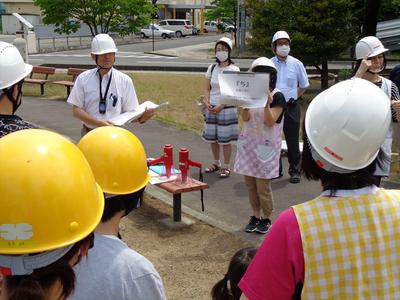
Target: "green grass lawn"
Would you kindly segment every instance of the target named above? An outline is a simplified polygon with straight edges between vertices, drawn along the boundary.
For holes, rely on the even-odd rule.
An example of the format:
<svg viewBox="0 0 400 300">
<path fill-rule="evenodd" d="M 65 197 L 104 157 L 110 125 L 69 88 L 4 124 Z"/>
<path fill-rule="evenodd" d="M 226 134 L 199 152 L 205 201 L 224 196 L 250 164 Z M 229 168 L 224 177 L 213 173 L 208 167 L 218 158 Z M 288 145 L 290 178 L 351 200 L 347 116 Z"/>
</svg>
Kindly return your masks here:
<svg viewBox="0 0 400 300">
<path fill-rule="evenodd" d="M 157 119 L 174 124 L 182 128 L 200 132 L 202 127 L 203 119 L 196 105 L 195 99 L 202 94 L 204 89 L 205 79 L 203 74 L 183 73 L 132 72 L 128 74 L 133 80 L 139 102 L 150 100 L 156 103 L 162 103 L 168 101 L 169 105 L 162 108 L 157 111 Z M 50 100 L 66 100 L 67 95 L 65 87 L 49 83 L 45 84 L 45 94 L 44 98 Z M 40 86 L 35 84 L 24 84 L 23 89 L 24 95 L 29 96 L 40 96 Z M 71 80 L 65 73 L 58 72 L 54 75 L 49 77 L 49 80 Z"/>
</svg>

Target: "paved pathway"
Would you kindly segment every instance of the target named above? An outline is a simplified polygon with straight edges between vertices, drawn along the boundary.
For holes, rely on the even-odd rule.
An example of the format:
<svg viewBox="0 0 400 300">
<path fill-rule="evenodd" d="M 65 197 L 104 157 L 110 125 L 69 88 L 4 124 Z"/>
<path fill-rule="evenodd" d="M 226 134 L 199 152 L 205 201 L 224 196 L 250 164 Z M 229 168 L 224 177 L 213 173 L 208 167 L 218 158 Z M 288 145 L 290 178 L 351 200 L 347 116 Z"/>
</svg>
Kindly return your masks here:
<svg viewBox="0 0 400 300">
<path fill-rule="evenodd" d="M 215 174 L 205 174 L 204 179 L 211 188 L 205 191 L 205 212 L 201 213 L 200 192 L 183 194 L 183 200 L 184 210 L 204 220 L 209 223 L 257 242 L 262 239 L 260 235 L 243 233 L 243 229 L 246 224 L 251 213 L 248 202 L 246 189 L 241 176 L 233 173 L 228 179 L 221 179 Z M 171 143 L 174 147 L 174 151 L 176 156 L 180 147 L 187 147 L 190 151 L 190 157 L 194 160 L 199 161 L 206 165 L 211 162 L 211 152 L 208 145 L 202 141 L 198 134 L 187 131 L 182 131 L 175 127 L 152 120 L 143 125 L 135 124 L 128 126 L 142 141 L 149 157 L 155 157 L 161 154 L 161 149 L 165 143 Z M 80 134 L 80 122 L 73 118 L 68 104 L 64 101 L 30 97 L 24 97 L 19 113 L 23 118 L 66 135 L 78 142 Z M 281 211 L 291 205 L 310 199 L 319 193 L 319 184 L 303 181 L 296 185 L 288 183 L 288 177 L 284 176 L 283 178 L 273 181 L 273 188 L 276 211 L 274 217 Z M 149 186 L 147 190 L 157 197 L 167 202 L 171 202 L 172 196 L 157 188 Z M 191 171 L 193 177 L 197 178 L 198 172 L 194 167 Z M 177 166 L 177 157 L 175 157 L 175 166 Z"/>
</svg>

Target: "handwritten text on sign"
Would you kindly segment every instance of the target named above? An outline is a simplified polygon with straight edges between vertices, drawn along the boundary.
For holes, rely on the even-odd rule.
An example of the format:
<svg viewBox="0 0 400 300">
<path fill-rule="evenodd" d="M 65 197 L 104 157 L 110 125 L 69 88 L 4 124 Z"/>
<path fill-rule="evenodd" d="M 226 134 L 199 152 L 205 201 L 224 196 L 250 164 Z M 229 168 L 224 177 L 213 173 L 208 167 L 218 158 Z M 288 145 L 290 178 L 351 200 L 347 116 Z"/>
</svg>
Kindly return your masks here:
<svg viewBox="0 0 400 300">
<path fill-rule="evenodd" d="M 219 75 L 219 82 L 221 94 L 219 101 L 220 104 L 239 106 L 248 108 L 265 107 L 267 100 L 267 92 L 269 89 L 269 74 L 262 73 L 236 72 L 226 71 Z"/>
</svg>

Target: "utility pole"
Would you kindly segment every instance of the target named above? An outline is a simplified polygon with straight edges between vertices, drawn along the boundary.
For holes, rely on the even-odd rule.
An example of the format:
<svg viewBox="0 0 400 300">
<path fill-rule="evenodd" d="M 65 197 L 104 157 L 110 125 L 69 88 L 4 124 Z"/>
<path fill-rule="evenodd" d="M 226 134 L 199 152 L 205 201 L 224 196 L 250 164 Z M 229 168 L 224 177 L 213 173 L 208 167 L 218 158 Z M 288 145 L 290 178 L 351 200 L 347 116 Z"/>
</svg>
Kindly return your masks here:
<svg viewBox="0 0 400 300">
<path fill-rule="evenodd" d="M 236 29 L 235 36 L 235 44 L 238 49 L 239 49 L 240 39 L 240 6 L 240 0 L 237 0 L 237 8 L 236 13 L 237 11 L 236 22 L 236 26 L 235 31 Z"/>
<path fill-rule="evenodd" d="M 158 12 L 157 10 L 152 16 L 152 52 L 156 51 L 155 50 L 154 39 L 154 19 L 157 18 L 158 18 Z M 156 7 L 157 0 L 152 0 L 152 2 L 155 8 L 156 9 L 158 10 L 157 5 Z"/>
<path fill-rule="evenodd" d="M 240 52 L 244 51 L 245 49 L 245 45 L 246 25 L 246 14 L 244 6 L 243 0 L 237 0 L 237 33 L 236 31 L 237 36 L 236 38 L 237 46 Z"/>
<path fill-rule="evenodd" d="M 205 0 L 201 0 L 201 9 L 200 24 L 200 32 L 203 33 L 204 33 L 204 12 L 205 4 Z"/>
</svg>

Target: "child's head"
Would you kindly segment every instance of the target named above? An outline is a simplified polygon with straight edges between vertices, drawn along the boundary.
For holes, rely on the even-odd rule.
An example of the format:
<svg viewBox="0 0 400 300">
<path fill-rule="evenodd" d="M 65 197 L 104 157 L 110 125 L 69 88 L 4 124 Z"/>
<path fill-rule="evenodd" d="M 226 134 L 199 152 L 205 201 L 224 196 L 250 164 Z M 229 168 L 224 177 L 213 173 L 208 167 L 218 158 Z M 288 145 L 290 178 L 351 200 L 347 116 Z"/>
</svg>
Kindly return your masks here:
<svg viewBox="0 0 400 300">
<path fill-rule="evenodd" d="M 216 283 L 212 289 L 211 294 L 213 300 L 239 300 L 241 295 L 241 291 L 238 286 L 239 282 L 245 273 L 252 259 L 256 253 L 257 249 L 252 247 L 248 247 L 238 250 L 233 256 L 229 264 L 228 270 L 223 279 Z"/>
<path fill-rule="evenodd" d="M 270 77 L 270 80 L 269 87 L 271 91 L 275 89 L 277 80 L 277 70 L 274 64 L 269 58 L 264 57 L 260 57 L 253 61 L 253 62 L 250 68 L 250 72 L 268 73 Z"/>
</svg>

